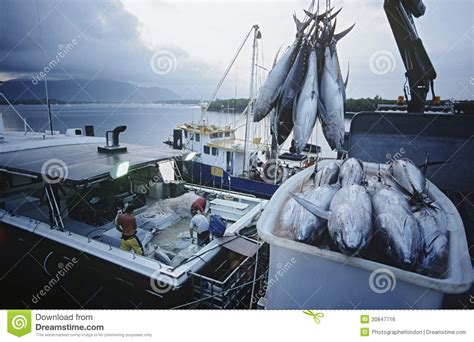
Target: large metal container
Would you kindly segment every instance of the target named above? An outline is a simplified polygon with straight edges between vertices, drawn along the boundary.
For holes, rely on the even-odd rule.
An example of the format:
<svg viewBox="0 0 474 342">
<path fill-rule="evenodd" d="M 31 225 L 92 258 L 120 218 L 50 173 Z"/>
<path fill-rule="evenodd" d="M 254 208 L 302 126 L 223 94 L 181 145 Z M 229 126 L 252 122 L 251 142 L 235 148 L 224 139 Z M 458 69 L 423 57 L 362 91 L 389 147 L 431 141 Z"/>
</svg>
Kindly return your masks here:
<svg viewBox="0 0 474 342">
<path fill-rule="evenodd" d="M 463 224 L 458 212 L 449 199 L 433 184 L 428 182 L 429 195 L 447 212 L 450 247 L 447 270 L 444 279 L 437 279 L 357 257 L 349 257 L 341 253 L 327 250 L 274 235 L 274 230 L 279 224 L 280 214 L 289 199 L 289 192 L 298 191 L 315 170 L 311 167 L 290 178 L 279 188 L 267 205 L 257 225 L 259 236 L 270 245 L 270 261 L 266 300 L 266 309 L 295 309 L 310 308 L 333 309 L 428 309 L 441 307 L 444 294 L 464 293 L 472 286 L 472 268 Z M 368 176 L 375 175 L 379 164 L 365 163 Z M 319 168 L 326 162 L 320 161 Z"/>
</svg>

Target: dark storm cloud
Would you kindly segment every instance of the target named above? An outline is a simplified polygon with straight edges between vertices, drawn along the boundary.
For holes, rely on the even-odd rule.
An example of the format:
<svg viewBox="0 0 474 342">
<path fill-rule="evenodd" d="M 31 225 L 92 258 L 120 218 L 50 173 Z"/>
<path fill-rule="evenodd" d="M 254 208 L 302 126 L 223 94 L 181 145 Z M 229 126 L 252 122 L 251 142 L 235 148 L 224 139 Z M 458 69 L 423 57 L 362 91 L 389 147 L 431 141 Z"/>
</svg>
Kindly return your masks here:
<svg viewBox="0 0 474 342">
<path fill-rule="evenodd" d="M 185 63 L 188 56 L 183 50 L 171 47 L 163 47 L 165 54 L 165 61 L 152 59 L 156 52 L 146 47 L 140 39 L 140 24 L 136 17 L 125 10 L 119 1 L 67 0 L 42 0 L 38 1 L 34 0 L 0 0 L 0 73 L 16 76 L 44 78 L 45 73 L 49 79 L 107 79 L 127 81 L 167 87 L 183 92 L 181 85 L 189 76 L 202 77 L 202 72 L 207 67 L 197 61 L 199 68 L 191 68 Z M 172 63 L 172 75 L 168 73 L 166 63 Z M 153 69 L 151 61 L 159 64 Z M 157 67 L 165 68 L 162 73 Z M 168 51 L 171 56 L 166 59 Z"/>
<path fill-rule="evenodd" d="M 294 26 L 291 16 L 294 6 L 302 16 L 301 8 L 307 7 L 309 0 L 279 1 L 192 1 L 163 2 L 156 0 L 136 0 L 139 20 L 124 8 L 119 0 L 38 0 L 40 24 L 35 0 L 0 0 L 0 80 L 21 76 L 30 78 L 46 71 L 49 79 L 108 79 L 132 82 L 141 85 L 166 87 L 176 92 L 183 98 L 208 98 L 245 32 L 255 23 L 260 23 L 265 41 L 265 54 L 274 56 L 278 48 L 292 42 Z M 379 95 L 390 99 L 403 94 L 405 70 L 383 9 L 383 0 L 332 0 L 335 7 L 343 6 L 344 10 L 339 17 L 338 25 L 340 30 L 356 22 L 356 27 L 338 46 L 344 75 L 350 61 L 350 77 L 348 95 L 355 98 Z M 474 95 L 474 67 L 473 50 L 474 30 L 472 26 L 473 0 L 455 0 L 451 1 L 431 0 L 425 2 L 427 9 L 426 15 L 416 20 L 417 29 L 438 74 L 436 85 L 437 94 L 443 98 L 472 99 Z M 246 96 L 248 91 L 248 66 L 246 58 L 250 59 L 250 47 L 238 59 L 242 62 L 238 71 L 232 72 L 234 79 L 225 83 L 219 97 L 234 97 L 234 89 L 239 89 L 239 96 Z M 373 65 L 378 66 L 377 60 L 389 62 L 387 72 L 374 72 Z M 141 37 L 154 46 L 159 44 L 156 51 L 143 44 Z M 128 1 L 127 9 L 133 1 Z"/>
</svg>

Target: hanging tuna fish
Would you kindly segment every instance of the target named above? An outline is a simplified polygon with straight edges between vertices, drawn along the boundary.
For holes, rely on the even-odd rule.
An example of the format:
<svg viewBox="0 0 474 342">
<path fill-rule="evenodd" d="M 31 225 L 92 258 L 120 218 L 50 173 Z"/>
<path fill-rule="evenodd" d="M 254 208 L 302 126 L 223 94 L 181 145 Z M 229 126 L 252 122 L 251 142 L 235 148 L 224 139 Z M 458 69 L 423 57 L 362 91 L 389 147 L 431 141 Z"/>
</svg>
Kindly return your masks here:
<svg viewBox="0 0 474 342">
<path fill-rule="evenodd" d="M 276 109 L 277 115 L 276 130 L 277 128 L 277 140 L 279 145 L 283 144 L 290 134 L 293 128 L 293 111 L 297 97 L 301 90 L 302 84 L 304 80 L 307 63 L 308 51 L 308 41 L 304 39 L 295 61 L 281 89 Z"/>
<path fill-rule="evenodd" d="M 320 20 L 325 17 L 327 13 L 331 13 L 332 8 L 328 12 L 321 15 L 311 14 L 313 13 L 305 11 L 310 18 L 302 23 L 297 19 L 296 15 L 293 16 L 296 26 L 296 38 L 292 45 L 288 48 L 280 59 L 275 62 L 263 85 L 259 90 L 253 111 L 253 116 L 254 122 L 258 122 L 268 115 L 273 108 L 277 105 L 278 98 L 281 92 L 281 89 L 300 49 L 305 30 L 313 20 Z M 312 3 L 311 8 L 313 7 L 314 3 Z"/>
<path fill-rule="evenodd" d="M 345 89 L 345 83 L 342 79 L 336 45 L 339 40 L 352 30 L 353 26 L 337 35 L 330 34 L 329 39 L 330 43 L 325 47 L 324 54 L 324 60 L 320 86 L 320 94 L 321 104 L 319 114 L 321 121 L 324 135 L 331 149 L 341 152 L 343 148 L 345 128 L 344 121 L 344 109 L 346 96 Z M 334 33 L 335 24 L 332 30 Z"/>
</svg>

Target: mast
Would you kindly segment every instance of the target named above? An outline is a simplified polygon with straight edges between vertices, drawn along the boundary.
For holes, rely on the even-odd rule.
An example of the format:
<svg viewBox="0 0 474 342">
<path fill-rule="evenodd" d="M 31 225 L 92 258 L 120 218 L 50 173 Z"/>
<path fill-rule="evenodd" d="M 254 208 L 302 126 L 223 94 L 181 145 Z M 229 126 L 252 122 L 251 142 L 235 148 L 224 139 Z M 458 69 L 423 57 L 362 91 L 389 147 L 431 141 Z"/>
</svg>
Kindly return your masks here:
<svg viewBox="0 0 474 342">
<path fill-rule="evenodd" d="M 250 79 L 249 94 L 249 99 L 247 108 L 246 121 L 245 136 L 243 168 L 243 174 L 249 177 L 249 164 L 250 160 L 249 141 L 251 137 L 250 132 L 250 125 L 251 121 L 250 118 L 253 113 L 254 95 L 255 71 L 256 58 L 258 45 L 256 40 L 261 39 L 262 36 L 258 25 L 254 25 L 252 29 L 254 30 L 253 48 L 252 55 L 252 59 Z M 250 142 L 250 148 L 252 145 Z"/>
<path fill-rule="evenodd" d="M 48 111 L 48 118 L 49 124 L 50 134 L 53 135 L 53 126 L 51 108 L 49 99 L 48 86 L 47 81 L 47 77 L 46 75 L 44 81 L 45 85 L 46 99 Z"/>
<path fill-rule="evenodd" d="M 48 120 L 50 132 L 51 135 L 53 135 L 53 126 L 51 108 L 49 99 L 48 86 L 47 79 L 47 75 L 45 75 L 44 79 L 46 98 L 46 103 L 48 111 Z M 42 33 L 41 26 L 41 21 L 40 17 L 38 0 L 36 0 L 36 8 L 38 24 L 39 32 L 40 37 L 39 37 L 41 45 L 40 46 L 41 48 L 43 45 Z M 44 59 L 46 60 L 45 53 L 44 49 L 42 48 L 42 54 Z"/>
</svg>

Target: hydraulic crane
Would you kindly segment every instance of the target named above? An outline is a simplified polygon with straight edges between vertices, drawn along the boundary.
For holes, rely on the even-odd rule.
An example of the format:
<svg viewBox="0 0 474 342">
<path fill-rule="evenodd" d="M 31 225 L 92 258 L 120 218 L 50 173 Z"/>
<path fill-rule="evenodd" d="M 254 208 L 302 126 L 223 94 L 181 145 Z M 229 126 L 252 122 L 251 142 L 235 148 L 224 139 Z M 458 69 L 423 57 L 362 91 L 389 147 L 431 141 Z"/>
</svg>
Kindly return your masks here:
<svg viewBox="0 0 474 342">
<path fill-rule="evenodd" d="M 402 58 L 406 71 L 406 77 L 408 85 L 405 85 L 405 96 L 408 101 L 408 107 L 407 109 L 409 113 L 424 113 L 427 95 L 430 89 L 435 99 L 434 88 L 434 81 L 437 76 L 436 72 L 417 32 L 413 17 L 417 18 L 423 16 L 426 8 L 422 0 L 385 0 L 384 8 Z"/>
</svg>

